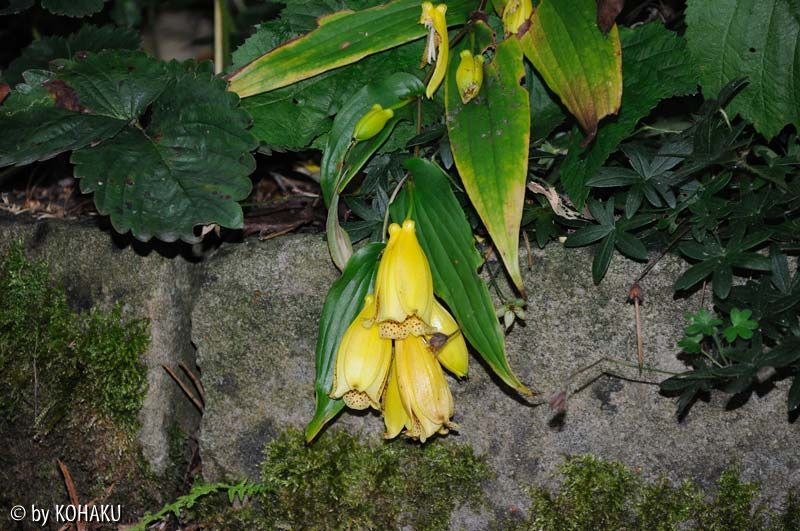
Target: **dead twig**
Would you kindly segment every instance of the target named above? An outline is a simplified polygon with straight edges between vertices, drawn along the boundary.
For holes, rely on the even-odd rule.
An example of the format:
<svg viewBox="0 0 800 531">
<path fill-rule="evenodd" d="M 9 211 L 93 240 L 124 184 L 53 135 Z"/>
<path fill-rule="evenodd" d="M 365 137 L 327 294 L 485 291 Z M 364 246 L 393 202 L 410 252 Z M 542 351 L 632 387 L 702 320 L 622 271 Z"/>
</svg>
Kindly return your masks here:
<svg viewBox="0 0 800 531">
<path fill-rule="evenodd" d="M 199 399 L 195 395 L 189 388 L 177 375 L 174 370 L 166 365 L 162 364 L 162 368 L 169 374 L 195 406 L 202 415 L 204 408 L 204 403 Z"/>
</svg>

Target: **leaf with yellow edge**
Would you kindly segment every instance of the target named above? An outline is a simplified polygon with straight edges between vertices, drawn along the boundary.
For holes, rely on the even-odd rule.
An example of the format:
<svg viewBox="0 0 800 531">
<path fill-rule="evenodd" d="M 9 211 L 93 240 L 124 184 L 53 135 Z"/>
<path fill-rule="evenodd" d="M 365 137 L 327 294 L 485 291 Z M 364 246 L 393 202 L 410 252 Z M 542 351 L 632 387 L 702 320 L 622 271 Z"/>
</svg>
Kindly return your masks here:
<svg viewBox="0 0 800 531">
<path fill-rule="evenodd" d="M 446 117 L 452 153 L 467 194 L 487 229 L 513 281 L 520 291 L 525 292 L 519 266 L 519 236 L 526 184 L 530 133 L 530 104 L 528 92 L 519 82 L 525 77 L 522 53 L 518 40 L 511 38 L 498 43 L 493 59 L 484 65 L 484 81 L 478 95 L 467 104 L 462 103 L 456 80 L 457 61 L 452 61 L 445 91 Z M 493 32 L 484 22 L 477 22 L 474 28 L 475 55 L 493 45 Z M 454 57 L 470 46 L 471 38 L 465 38 L 453 53 Z"/>
<path fill-rule="evenodd" d="M 229 89 L 243 98 L 289 85 L 333 69 L 353 63 L 367 56 L 423 37 L 427 30 L 419 22 L 421 11 L 421 0 L 396 0 L 387 4 L 355 12 L 346 11 L 332 14 L 320 19 L 318 28 L 302 37 L 288 42 L 253 61 L 231 74 Z M 475 0 L 452 0 L 447 3 L 447 22 L 451 26 L 464 24 L 470 11 L 476 7 Z"/>
<path fill-rule="evenodd" d="M 616 113 L 620 108 L 622 91 L 622 73 L 621 48 L 618 29 L 615 24 L 605 36 L 597 26 L 596 0 L 542 0 L 534 12 L 528 29 L 519 39 L 523 50 L 552 91 L 559 95 L 565 106 L 576 118 L 587 136 L 583 144 L 588 143 L 596 134 L 599 121 L 604 117 Z"/>
</svg>

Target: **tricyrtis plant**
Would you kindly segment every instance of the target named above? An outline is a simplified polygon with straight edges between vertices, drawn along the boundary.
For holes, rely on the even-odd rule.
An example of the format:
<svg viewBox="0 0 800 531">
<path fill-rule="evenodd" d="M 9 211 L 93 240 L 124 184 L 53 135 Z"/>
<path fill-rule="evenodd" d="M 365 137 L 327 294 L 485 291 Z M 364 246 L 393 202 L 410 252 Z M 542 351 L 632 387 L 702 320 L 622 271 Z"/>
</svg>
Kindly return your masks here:
<svg viewBox="0 0 800 531">
<path fill-rule="evenodd" d="M 441 367 L 460 377 L 467 374 L 466 348 L 471 347 L 506 386 L 523 394 L 531 392 L 509 367 L 499 315 L 507 328 L 535 311 L 524 311 L 525 292 L 537 285 L 523 282 L 519 253 L 521 237 L 543 246 L 566 236 L 566 246 L 597 246 L 592 271 L 596 283 L 603 279 L 616 253 L 644 263 L 658 251 L 675 250 L 693 265 L 674 284 L 678 291 L 698 289 L 710 278 L 719 311 L 730 312 L 738 274 L 762 283 L 770 270 L 767 248 L 787 262 L 798 251 L 799 143 L 786 126 L 800 122 L 797 80 L 793 75 L 800 25 L 789 0 L 688 0 L 686 33 L 635 18 L 642 10 L 625 10 L 629 28 L 613 24 L 621 3 L 591 0 L 456 0 L 436 2 L 413 0 L 296 0 L 262 23 L 231 56 L 231 65 L 221 79 L 205 64 L 160 62 L 137 51 L 139 41 L 132 32 L 88 26 L 71 36 L 44 38 L 33 44 L 3 72 L 8 85 L 0 85 L 0 127 L 15 134 L 0 136 L 0 165 L 22 165 L 69 152 L 81 185 L 118 231 L 146 239 L 197 241 L 213 227 L 240 228 L 244 220 L 239 202 L 251 191 L 247 176 L 255 167 L 252 152 L 321 150 L 319 185 L 327 213 L 326 234 L 332 260 L 342 273 L 325 298 L 316 350 L 316 412 L 305 433 L 309 441 L 346 405 L 382 410 L 390 438 L 402 431 L 421 440 L 452 427 L 453 402 Z M 749 340 L 766 354 L 798 336 L 796 305 L 781 306 L 790 313 L 771 313 L 752 298 L 734 307 L 750 311 L 760 326 Z M 487 284 L 477 273 L 487 255 L 495 257 L 514 291 L 507 295 L 493 281 L 501 306 L 495 309 Z M 773 19 L 780 30 L 758 27 L 758 48 L 745 38 L 751 19 Z M 794 361 L 777 369 L 773 378 L 796 377 L 800 370 Z M 706 348 L 705 362 L 728 351 Z M 657 107 L 662 100 L 681 97 L 677 105 Z M 699 81 L 707 101 L 694 97 Z"/>
</svg>

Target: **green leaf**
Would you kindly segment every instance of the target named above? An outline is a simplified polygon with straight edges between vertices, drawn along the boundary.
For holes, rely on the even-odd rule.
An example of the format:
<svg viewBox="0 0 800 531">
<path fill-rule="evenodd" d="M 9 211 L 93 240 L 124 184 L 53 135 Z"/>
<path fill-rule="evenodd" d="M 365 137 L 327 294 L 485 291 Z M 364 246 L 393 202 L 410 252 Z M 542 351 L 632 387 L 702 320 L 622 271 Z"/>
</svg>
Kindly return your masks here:
<svg viewBox="0 0 800 531">
<path fill-rule="evenodd" d="M 112 226 L 120 233 L 131 231 L 136 238 L 145 241 L 154 236 L 165 241 L 173 241 L 179 238 L 190 242 L 199 240 L 193 233 L 193 226 L 215 223 L 225 227 L 239 228 L 243 220 L 241 208 L 236 202 L 248 196 L 251 186 L 248 176 L 255 164 L 250 152 L 257 144 L 247 130 L 249 116 L 237 107 L 238 98 L 225 90 L 224 82 L 213 76 L 209 65 L 185 66 L 174 63 L 170 67 L 174 82 L 151 106 L 150 123 L 145 129 L 130 126 L 112 139 L 93 147 L 87 147 L 74 152 L 71 159 L 83 193 L 94 192 L 98 211 L 111 217 Z M 117 111 L 119 107 L 108 103 L 107 108 Z M 138 100 L 132 98 L 132 109 Z M 108 102 L 117 101 L 109 95 Z"/>
<path fill-rule="evenodd" d="M 717 318 L 708 310 L 704 308 L 696 312 L 697 313 L 687 315 L 690 324 L 686 327 L 686 335 L 693 335 L 698 334 L 702 336 L 711 336 L 715 334 L 717 327 L 723 323 L 723 321 Z"/>
<path fill-rule="evenodd" d="M 769 138 L 773 137 L 787 124 L 800 125 L 800 78 L 796 74 L 800 60 L 800 4 L 795 0 L 719 0 L 712 2 L 704 0 L 689 0 L 686 12 L 686 36 L 691 54 L 698 67 L 700 82 L 706 95 L 714 95 L 731 80 L 748 77 L 749 85 L 734 98 L 727 109 L 732 116 L 738 113 L 751 122 L 757 130 Z"/>
<path fill-rule="evenodd" d="M 611 262 L 613 256 L 613 252 L 616 241 L 616 232 L 611 232 L 599 245 L 592 264 L 592 274 L 594 283 L 599 284 L 605 275 Z"/>
<path fill-rule="evenodd" d="M 463 105 L 456 82 L 456 70 L 460 62 L 455 59 L 451 61 L 445 87 L 446 119 L 452 153 L 465 190 L 489 233 L 512 279 L 519 290 L 524 293 L 524 286 L 519 266 L 519 234 L 523 208 L 527 174 L 530 127 L 529 95 L 520 83 L 524 76 L 522 52 L 517 39 L 506 39 L 497 45 L 493 60 L 484 66 L 484 81 L 478 97 Z M 474 27 L 475 55 L 493 44 L 493 32 L 484 22 L 477 22 Z M 466 37 L 453 52 L 454 58 L 474 40 Z"/>
<path fill-rule="evenodd" d="M 323 154 L 320 173 L 320 183 L 326 204 L 329 204 L 337 185 L 340 192 L 360 168 L 355 166 L 345 167 L 345 161 L 353 141 L 353 131 L 357 123 L 376 103 L 385 108 L 396 106 L 403 100 L 409 100 L 424 93 L 424 85 L 417 77 L 406 73 L 396 73 L 383 80 L 366 85 L 360 90 L 342 107 L 333 123 Z M 357 157 L 361 165 L 367 160 L 362 157 Z"/>
<path fill-rule="evenodd" d="M 497 318 L 486 284 L 476 273 L 482 258 L 475 248 L 472 231 L 461 206 L 451 189 L 448 177 L 442 170 L 428 160 L 411 159 L 404 163 L 413 176 L 412 217 L 416 222 L 418 238 L 431 266 L 435 292 L 450 308 L 465 337 L 500 379 L 511 387 L 524 394 L 532 393 L 519 381 L 510 368 L 506 357 L 504 335 Z M 405 211 L 402 201 L 396 206 Z"/>
<path fill-rule="evenodd" d="M 718 267 L 720 263 L 718 259 L 713 259 L 698 263 L 692 266 L 677 279 L 674 285 L 674 289 L 677 291 L 685 290 L 690 288 L 708 276 Z"/>
<path fill-rule="evenodd" d="M 604 117 L 616 113 L 620 106 L 622 90 L 622 67 L 619 34 L 617 27 L 613 26 L 605 36 L 596 25 L 597 14 L 596 2 L 592 0 L 541 0 L 530 21 L 530 27 L 520 39 L 525 56 L 531 61 L 550 89 L 560 96 L 562 102 L 576 118 L 587 135 L 587 141 L 594 137 L 599 121 Z"/>
<path fill-rule="evenodd" d="M 104 4 L 104 0 L 41 0 L 42 7 L 54 14 L 72 17 L 83 17 L 97 13 L 103 9 Z"/>
<path fill-rule="evenodd" d="M 586 149 L 581 148 L 581 138 L 579 134 L 573 134 L 568 154 L 560 169 L 560 178 L 570 198 L 580 207 L 588 196 L 587 180 L 595 174 L 621 141 L 628 137 L 634 130 L 639 120 L 646 116 L 657 103 L 664 98 L 692 93 L 696 90 L 696 76 L 686 48 L 685 40 L 664 28 L 660 23 L 651 23 L 633 30 L 625 28 L 620 30 L 624 67 L 622 103 L 617 117 L 600 125 L 597 136 L 592 144 Z"/>
<path fill-rule="evenodd" d="M 648 259 L 647 249 L 639 239 L 624 231 L 618 230 L 615 232 L 616 236 L 616 242 L 615 242 L 617 249 L 625 255 L 631 258 L 644 261 Z"/>
<path fill-rule="evenodd" d="M 329 132 L 333 122 L 332 117 L 370 80 L 384 78 L 389 71 L 405 70 L 418 76 L 424 72 L 418 69 L 418 61 L 423 51 L 422 42 L 405 45 L 368 57 L 350 66 L 304 80 L 287 87 L 245 98 L 241 104 L 252 116 L 254 122 L 252 132 L 262 144 L 272 148 L 297 150 L 306 148 L 317 138 Z"/>
<path fill-rule="evenodd" d="M 791 413 L 799 408 L 800 408 L 800 374 L 794 376 L 794 379 L 791 387 L 788 393 L 788 411 Z"/>
<path fill-rule="evenodd" d="M 733 274 L 732 269 L 728 264 L 724 263 L 714 270 L 712 281 L 713 292 L 718 298 L 723 299 L 727 298 L 730 292 L 732 284 L 732 276 Z"/>
<path fill-rule="evenodd" d="M 305 435 L 307 442 L 313 440 L 325 424 L 340 412 L 344 406 L 342 399 L 331 399 L 328 395 L 332 388 L 336 354 L 340 342 L 347 328 L 362 309 L 365 296 L 369 293 L 373 282 L 380 254 L 384 247 L 383 243 L 370 243 L 357 250 L 350 258 L 340 277 L 331 287 L 327 295 L 320 318 L 319 331 L 316 347 L 316 373 L 315 382 L 316 408 L 314 416 L 306 428 Z"/>
<path fill-rule="evenodd" d="M 524 64 L 526 87 L 530 96 L 531 128 L 531 140 L 535 142 L 544 139 L 560 124 L 565 120 L 566 116 L 555 95 L 549 90 L 540 77 L 526 60 Z"/>
<path fill-rule="evenodd" d="M 367 56 L 420 38 L 426 34 L 426 29 L 419 22 L 422 4 L 417 0 L 396 0 L 387 4 L 354 12 L 342 11 L 319 19 L 319 27 L 307 35 L 284 44 L 234 72 L 230 77 L 230 90 L 244 97 L 280 88 L 336 68 L 356 62 Z M 470 10 L 475 7 L 474 2 L 469 0 L 454 0 L 448 3 L 447 20 L 450 25 L 459 25 L 464 23 Z"/>
<path fill-rule="evenodd" d="M 605 237 L 614 230 L 613 226 L 594 224 L 581 228 L 567 238 L 564 245 L 567 247 L 578 247 L 588 245 Z"/>
<path fill-rule="evenodd" d="M 122 49 L 137 50 L 140 45 L 140 37 L 136 31 L 125 28 L 120 28 L 109 25 L 99 27 L 91 25 L 85 25 L 77 32 L 65 37 L 45 37 L 37 40 L 25 48 L 2 74 L 11 87 L 23 81 L 22 75 L 24 71 L 34 69 L 47 69 L 50 62 L 56 59 L 72 59 L 77 52 L 99 52 L 106 49 Z"/>
<path fill-rule="evenodd" d="M 727 341 L 731 343 L 738 337 L 746 340 L 752 338 L 754 330 L 758 329 L 758 321 L 750 319 L 752 312 L 750 309 L 740 310 L 737 308 L 733 308 L 730 313 L 730 317 L 732 325 L 724 330 L 723 333 Z"/>
</svg>

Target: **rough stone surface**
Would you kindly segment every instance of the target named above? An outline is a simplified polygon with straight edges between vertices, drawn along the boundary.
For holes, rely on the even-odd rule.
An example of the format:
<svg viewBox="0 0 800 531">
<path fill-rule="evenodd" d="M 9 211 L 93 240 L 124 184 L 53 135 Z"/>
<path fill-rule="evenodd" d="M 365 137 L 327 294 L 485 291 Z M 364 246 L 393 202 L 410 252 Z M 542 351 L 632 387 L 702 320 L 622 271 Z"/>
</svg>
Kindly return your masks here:
<svg viewBox="0 0 800 531">
<path fill-rule="evenodd" d="M 82 312 L 96 305 L 106 309 L 121 300 L 124 314 L 137 318 L 147 318 L 150 322 L 151 342 L 144 356 L 147 369 L 148 390 L 140 415 L 141 426 L 138 436 L 144 455 L 155 473 L 163 473 L 169 461 L 168 427 L 176 422 L 185 433 L 192 433 L 196 427 L 199 416 L 180 389 L 164 370 L 162 364 L 177 368 L 177 364 L 182 361 L 190 367 L 194 364 L 194 351 L 190 338 L 190 318 L 197 272 L 191 263 L 179 256 L 165 256 L 145 245 L 130 242 L 107 231 L 100 230 L 95 222 L 72 222 L 60 220 L 37 221 L 25 216 L 11 216 L 0 212 L 0 252 L 13 241 L 22 239 L 29 257 L 45 259 L 57 281 L 64 285 L 70 306 Z"/>
<path fill-rule="evenodd" d="M 624 462 L 650 475 L 664 474 L 675 481 L 688 477 L 709 486 L 728 464 L 739 461 L 745 478 L 762 480 L 768 498 L 780 501 L 790 487 L 800 487 L 800 460 L 796 452 L 800 424 L 786 422 L 784 387 L 733 408 L 721 394 L 697 403 L 683 422 L 676 421 L 674 400 L 660 395 L 657 386 L 632 380 L 658 381 L 661 377 L 604 361 L 572 379 L 568 411 L 562 422 L 555 422 L 547 405 L 530 405 L 497 384 L 473 355 L 469 379 L 459 383 L 451 380 L 460 430 L 441 440 L 469 444 L 488 458 L 498 476 L 485 486 L 493 509 L 476 514 L 465 508 L 453 515 L 453 527 L 483 528 L 492 520 L 527 508 L 527 498 L 522 487 L 527 484 L 552 484 L 554 467 L 567 455 L 587 453 Z M 255 476 L 263 445 L 286 427 L 303 428 L 313 413 L 314 350 L 318 320 L 326 291 L 337 275 L 320 236 L 296 235 L 264 242 L 249 241 L 225 248 L 207 262 L 192 318 L 192 332 L 206 388 L 206 408 L 199 441 L 206 480 Z M 636 363 L 633 307 L 626 303 L 627 290 L 643 266 L 616 257 L 602 285 L 592 285 L 590 251 L 565 249 L 553 244 L 533 257 L 533 268 L 525 273 L 528 294 L 528 322 L 516 325 L 507 337 L 510 363 L 521 378 L 546 396 L 564 387 L 572 373 L 604 358 Z M 680 261 L 668 258 L 660 262 L 643 283 L 646 300 L 642 310 L 646 364 L 666 370 L 682 370 L 675 346 L 684 325 L 684 312 L 700 308 L 700 296 L 675 300 L 671 284 L 684 267 Z M 376 414 L 343 413 L 334 424 L 373 440 L 381 439 L 382 423 Z M 629 380 L 603 375 L 603 370 L 621 372 Z"/>
</svg>

